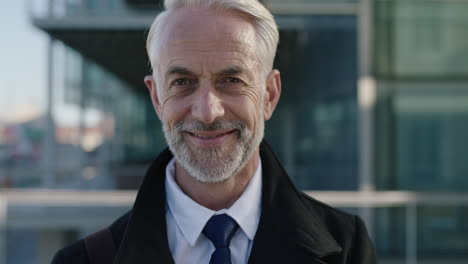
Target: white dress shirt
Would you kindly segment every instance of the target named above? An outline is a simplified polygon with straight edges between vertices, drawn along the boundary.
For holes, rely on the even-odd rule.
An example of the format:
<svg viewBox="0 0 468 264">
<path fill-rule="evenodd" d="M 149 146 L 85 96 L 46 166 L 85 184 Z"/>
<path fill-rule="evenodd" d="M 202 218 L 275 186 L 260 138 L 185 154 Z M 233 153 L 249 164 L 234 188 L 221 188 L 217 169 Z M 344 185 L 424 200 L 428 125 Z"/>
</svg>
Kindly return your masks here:
<svg viewBox="0 0 468 264">
<path fill-rule="evenodd" d="M 210 240 L 202 234 L 202 230 L 209 219 L 214 215 L 226 213 L 234 219 L 238 224 L 239 228 L 232 239 L 230 245 L 232 264 L 247 264 L 252 246 L 254 237 L 257 230 L 261 212 L 261 200 L 262 182 L 261 178 L 262 170 L 260 161 L 255 173 L 243 193 L 233 205 L 229 208 L 218 211 L 214 211 L 204 207 L 193 200 L 184 193 L 179 187 L 175 181 L 174 177 L 175 173 L 175 159 L 173 158 L 166 167 L 166 178 L 165 183 L 167 200 L 166 215 L 167 231 L 169 247 L 173 258 L 176 264 L 196 263 L 204 264 L 208 264 L 212 254 L 215 249 Z"/>
</svg>

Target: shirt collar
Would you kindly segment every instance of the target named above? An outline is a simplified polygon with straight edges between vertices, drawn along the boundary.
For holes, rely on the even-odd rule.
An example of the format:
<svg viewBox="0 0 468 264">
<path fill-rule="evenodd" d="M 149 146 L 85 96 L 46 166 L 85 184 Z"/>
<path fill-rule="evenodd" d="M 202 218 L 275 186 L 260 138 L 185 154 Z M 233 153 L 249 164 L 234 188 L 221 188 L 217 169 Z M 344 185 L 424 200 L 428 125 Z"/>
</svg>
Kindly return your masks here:
<svg viewBox="0 0 468 264">
<path fill-rule="evenodd" d="M 239 226 L 244 232 L 250 240 L 253 240 L 258 227 L 261 211 L 261 202 L 262 182 L 261 178 L 262 172 L 261 160 L 259 158 L 259 163 L 255 173 L 242 194 L 238 199 L 231 207 L 227 209 L 225 213 L 235 219 Z"/>
<path fill-rule="evenodd" d="M 166 165 L 166 178 L 165 183 L 168 208 L 173 215 L 177 225 L 182 232 L 188 243 L 193 247 L 204 227 L 208 221 L 213 215 L 225 213 L 232 217 L 239 225 L 242 230 L 250 240 L 253 240 L 258 226 L 261 210 L 261 195 L 262 185 L 261 176 L 262 172 L 261 161 L 259 158 L 259 164 L 255 173 L 244 191 L 238 199 L 230 208 L 217 211 L 211 210 L 197 203 L 185 194 L 180 188 L 175 181 L 175 157 Z"/>
</svg>

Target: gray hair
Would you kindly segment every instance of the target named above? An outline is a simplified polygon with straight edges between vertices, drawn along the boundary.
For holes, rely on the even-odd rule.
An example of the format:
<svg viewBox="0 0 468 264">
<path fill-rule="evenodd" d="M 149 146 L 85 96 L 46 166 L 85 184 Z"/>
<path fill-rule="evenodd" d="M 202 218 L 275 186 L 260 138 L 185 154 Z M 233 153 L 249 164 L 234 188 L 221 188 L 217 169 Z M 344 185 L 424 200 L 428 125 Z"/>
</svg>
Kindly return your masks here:
<svg viewBox="0 0 468 264">
<path fill-rule="evenodd" d="M 157 16 L 151 26 L 148 36 L 146 46 L 147 51 L 153 70 L 157 64 L 156 52 L 160 50 L 161 44 L 156 37 L 160 34 L 170 12 L 186 7 L 201 7 L 212 8 L 217 10 L 236 11 L 246 15 L 251 19 L 254 27 L 259 48 L 258 52 L 259 56 L 259 62 L 264 68 L 266 73 L 270 71 L 273 67 L 273 63 L 279 39 L 279 34 L 277 26 L 272 14 L 257 0 L 165 0 L 164 5 L 166 9 Z"/>
</svg>

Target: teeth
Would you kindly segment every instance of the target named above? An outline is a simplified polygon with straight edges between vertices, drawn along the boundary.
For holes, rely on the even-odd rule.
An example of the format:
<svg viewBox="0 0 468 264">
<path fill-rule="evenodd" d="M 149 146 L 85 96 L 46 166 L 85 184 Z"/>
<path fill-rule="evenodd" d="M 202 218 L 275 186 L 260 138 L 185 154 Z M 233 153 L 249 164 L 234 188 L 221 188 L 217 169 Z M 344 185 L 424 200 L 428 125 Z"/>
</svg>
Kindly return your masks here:
<svg viewBox="0 0 468 264">
<path fill-rule="evenodd" d="M 207 136 L 203 135 L 195 134 L 197 137 L 205 139 L 212 139 L 218 137 L 216 136 Z"/>
<path fill-rule="evenodd" d="M 188 132 L 192 135 L 199 138 L 204 139 L 212 139 L 220 137 L 228 133 L 230 132 L 221 133 L 221 134 L 212 135 L 208 135 L 200 134 L 192 132 Z"/>
</svg>

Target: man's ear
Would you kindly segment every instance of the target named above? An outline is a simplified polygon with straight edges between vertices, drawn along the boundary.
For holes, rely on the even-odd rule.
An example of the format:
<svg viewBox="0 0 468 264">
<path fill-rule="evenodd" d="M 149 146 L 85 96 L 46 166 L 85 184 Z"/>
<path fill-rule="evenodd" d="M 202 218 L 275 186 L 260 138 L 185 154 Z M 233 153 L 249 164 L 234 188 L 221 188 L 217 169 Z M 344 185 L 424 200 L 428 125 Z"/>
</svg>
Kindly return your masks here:
<svg viewBox="0 0 468 264">
<path fill-rule="evenodd" d="M 278 70 L 274 69 L 268 74 L 266 81 L 266 89 L 264 99 L 264 119 L 268 121 L 271 117 L 275 109 L 280 97 L 281 93 L 281 80 L 280 73 Z"/>
<path fill-rule="evenodd" d="M 158 96 L 156 83 L 152 75 L 147 75 L 146 77 L 145 75 L 144 81 L 149 91 L 153 106 L 157 115 L 160 120 L 162 119 L 162 109 L 159 98 Z"/>
</svg>

